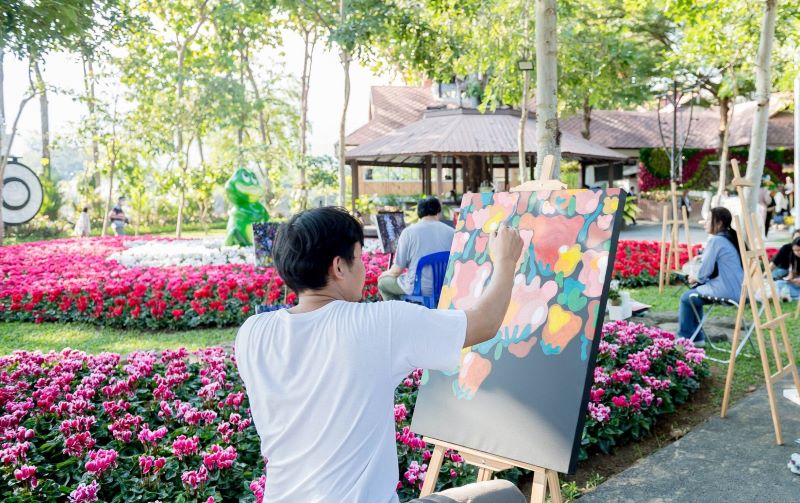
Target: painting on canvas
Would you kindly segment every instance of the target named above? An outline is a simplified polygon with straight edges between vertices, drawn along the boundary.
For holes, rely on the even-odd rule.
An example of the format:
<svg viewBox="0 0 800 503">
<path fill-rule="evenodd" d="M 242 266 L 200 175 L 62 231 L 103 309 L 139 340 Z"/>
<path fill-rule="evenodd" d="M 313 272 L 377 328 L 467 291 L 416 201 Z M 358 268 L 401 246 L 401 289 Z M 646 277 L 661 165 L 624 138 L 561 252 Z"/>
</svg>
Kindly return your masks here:
<svg viewBox="0 0 800 503">
<path fill-rule="evenodd" d="M 616 249 L 625 193 L 619 189 L 577 190 L 468 194 L 464 196 L 439 305 L 439 309 L 468 309 L 473 306 L 492 276 L 492 263 L 488 248 L 489 235 L 501 222 L 518 229 L 525 245 L 516 269 L 510 306 L 495 338 L 464 350 L 459 368 L 449 372 L 425 371 L 411 427 L 415 433 L 518 461 L 567 473 L 574 471 Z"/>
</svg>

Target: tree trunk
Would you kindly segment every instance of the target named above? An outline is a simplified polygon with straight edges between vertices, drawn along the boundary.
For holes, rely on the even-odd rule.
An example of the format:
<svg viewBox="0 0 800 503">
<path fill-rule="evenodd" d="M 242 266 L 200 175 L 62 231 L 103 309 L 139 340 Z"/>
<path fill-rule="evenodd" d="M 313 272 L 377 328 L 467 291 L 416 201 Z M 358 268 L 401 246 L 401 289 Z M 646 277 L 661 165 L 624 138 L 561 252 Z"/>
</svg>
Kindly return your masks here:
<svg viewBox="0 0 800 503">
<path fill-rule="evenodd" d="M 346 115 L 349 102 L 350 86 L 350 75 L 349 71 L 350 63 L 350 53 L 342 48 L 341 55 L 345 79 L 344 82 L 344 100 L 340 124 L 339 139 L 339 205 L 345 207 L 346 192 L 345 173 L 345 155 L 346 151 L 345 142 Z"/>
<path fill-rule="evenodd" d="M 303 29 L 304 49 L 303 71 L 301 78 L 300 117 L 300 153 L 301 157 L 300 168 L 300 207 L 303 211 L 307 206 L 308 193 L 306 175 L 307 133 L 308 95 L 309 94 L 311 73 L 313 58 L 313 53 L 317 39 L 317 33 L 316 28 Z"/>
<path fill-rule="evenodd" d="M 18 129 L 18 123 L 26 105 L 35 95 L 35 89 L 31 88 L 30 93 L 21 100 L 15 119 L 12 126 L 10 135 L 3 146 L 4 150 L 0 151 L 0 195 L 2 195 L 5 169 L 9 158 L 11 149 Z M 3 206 L 0 201 L 0 245 L 3 244 L 5 233 L 5 226 L 3 218 Z M 0 120 L 0 126 L 3 130 L 0 134 L 0 138 L 4 138 L 4 123 Z M 28 70 L 30 76 L 30 66 Z"/>
<path fill-rule="evenodd" d="M 4 87 L 4 48 L 0 45 L 0 125 L 3 129 L 0 133 L 0 135 L 5 134 L 5 124 L 6 114 L 5 110 Z M 0 151 L 2 148 L 2 138 L 0 138 Z"/>
<path fill-rule="evenodd" d="M 556 21 L 556 0 L 536 0 L 535 6 L 536 24 L 536 57 L 537 87 L 536 91 L 537 103 L 537 163 L 535 175 L 537 179 L 541 176 L 541 170 L 544 158 L 548 155 L 553 155 L 555 159 L 553 178 L 560 178 L 560 134 L 557 115 L 557 44 Z"/>
<path fill-rule="evenodd" d="M 104 214 L 103 224 L 101 232 L 101 236 L 106 236 L 108 231 L 109 218 L 109 214 L 111 210 L 111 202 L 113 195 L 113 184 L 114 170 L 112 165 L 110 170 L 109 179 L 109 186 L 107 194 L 105 207 Z"/>
<path fill-rule="evenodd" d="M 757 106 L 751 132 L 751 141 L 748 158 L 746 179 L 753 183 L 753 187 L 745 187 L 745 194 L 747 206 L 752 213 L 756 212 L 766 153 L 767 126 L 769 115 L 769 103 L 771 90 L 770 81 L 770 67 L 772 46 L 774 37 L 776 18 L 777 0 L 766 0 L 756 63 L 756 98 Z"/>
<path fill-rule="evenodd" d="M 583 138 L 589 140 L 591 135 L 590 127 L 591 119 L 591 114 L 593 107 L 589 105 L 588 98 L 589 97 L 585 97 L 583 105 L 583 127 L 582 134 Z"/>
<path fill-rule="evenodd" d="M 259 108 L 258 113 L 259 134 L 262 144 L 268 147 L 264 153 L 265 169 L 263 173 L 265 188 L 265 202 L 270 200 L 272 196 L 272 185 L 269 176 L 269 168 L 271 164 L 271 154 L 269 149 L 272 145 L 272 141 L 268 126 L 269 120 L 264 113 L 263 108 Z M 246 72 L 257 102 L 261 102 L 261 95 L 249 61 L 249 58 L 245 52 L 244 59 Z"/>
<path fill-rule="evenodd" d="M 176 143 L 175 154 L 178 161 L 182 177 L 180 184 L 180 197 L 177 222 L 176 227 L 176 237 L 180 239 L 182 231 L 183 207 L 185 203 L 185 179 L 188 161 L 183 155 L 183 130 L 182 117 L 184 113 L 182 101 L 183 93 L 183 72 L 187 48 L 199 33 L 200 29 L 208 17 L 207 6 L 210 0 L 205 0 L 200 7 L 201 15 L 191 34 L 182 43 L 178 43 L 177 48 L 178 59 L 177 70 L 176 102 L 178 118 L 176 122 Z"/>
<path fill-rule="evenodd" d="M 34 61 L 33 66 L 36 78 L 36 84 L 40 100 L 41 139 L 41 153 L 42 175 L 45 180 L 50 180 L 51 176 L 51 168 L 50 164 L 51 158 L 50 149 L 49 120 L 49 105 L 46 87 L 39 65 L 39 61 Z"/>
<path fill-rule="evenodd" d="M 528 182 L 528 171 L 526 163 L 525 133 L 528 117 L 528 101 L 530 81 L 530 70 L 524 70 L 522 101 L 521 106 L 521 114 L 518 129 L 518 160 L 520 183 Z"/>
<path fill-rule="evenodd" d="M 93 61 L 91 56 L 83 55 L 84 86 L 87 98 L 87 106 L 89 113 L 89 125 L 91 133 L 92 175 L 94 179 L 95 188 L 101 186 L 101 174 L 98 168 L 99 162 L 99 145 L 97 139 L 96 97 L 95 90 L 95 81 L 93 67 Z"/>
<path fill-rule="evenodd" d="M 720 100 L 720 131 L 719 135 L 720 147 L 720 168 L 718 187 L 716 197 L 718 205 L 722 196 L 725 192 L 725 188 L 727 184 L 727 169 L 729 154 L 729 144 L 730 128 L 735 104 L 733 103 L 731 98 L 724 98 Z"/>
</svg>

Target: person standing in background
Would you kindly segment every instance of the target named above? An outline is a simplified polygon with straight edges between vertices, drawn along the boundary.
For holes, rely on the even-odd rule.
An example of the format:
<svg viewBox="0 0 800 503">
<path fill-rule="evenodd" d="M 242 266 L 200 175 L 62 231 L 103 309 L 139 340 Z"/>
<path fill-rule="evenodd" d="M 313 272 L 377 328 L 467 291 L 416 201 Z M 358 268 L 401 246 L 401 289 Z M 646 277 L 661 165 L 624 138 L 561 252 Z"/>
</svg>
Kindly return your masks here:
<svg viewBox="0 0 800 503">
<path fill-rule="evenodd" d="M 119 197 L 117 205 L 113 207 L 109 214 L 108 218 L 112 225 L 115 235 L 119 236 L 125 234 L 124 230 L 126 225 L 129 221 L 122 207 L 125 201 L 125 197 Z"/>
<path fill-rule="evenodd" d="M 775 204 L 767 184 L 770 183 L 770 177 L 765 174 L 762 180 L 762 185 L 760 189 L 759 200 L 759 204 L 764 212 L 764 236 L 766 237 L 768 234 L 770 226 L 775 210 Z"/>
<path fill-rule="evenodd" d="M 74 232 L 74 236 L 79 237 L 88 237 L 90 234 L 90 221 L 88 213 L 89 207 L 84 207 L 81 212 L 78 216 L 76 220 Z"/>
</svg>

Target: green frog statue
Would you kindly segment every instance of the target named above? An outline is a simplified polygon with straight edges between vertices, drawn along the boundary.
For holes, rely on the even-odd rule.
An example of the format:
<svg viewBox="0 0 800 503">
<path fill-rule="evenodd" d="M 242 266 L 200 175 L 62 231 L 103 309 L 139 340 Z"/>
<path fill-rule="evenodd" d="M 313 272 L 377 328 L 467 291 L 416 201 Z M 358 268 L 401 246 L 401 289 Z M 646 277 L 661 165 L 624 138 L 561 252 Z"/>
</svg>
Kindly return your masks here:
<svg viewBox="0 0 800 503">
<path fill-rule="evenodd" d="M 258 222 L 268 222 L 270 217 L 266 209 L 259 201 L 263 196 L 265 192 L 254 173 L 246 168 L 239 168 L 225 184 L 225 189 L 227 197 L 232 206 L 229 212 L 229 217 L 225 242 L 225 246 L 251 246 L 253 242 L 252 224 Z"/>
</svg>

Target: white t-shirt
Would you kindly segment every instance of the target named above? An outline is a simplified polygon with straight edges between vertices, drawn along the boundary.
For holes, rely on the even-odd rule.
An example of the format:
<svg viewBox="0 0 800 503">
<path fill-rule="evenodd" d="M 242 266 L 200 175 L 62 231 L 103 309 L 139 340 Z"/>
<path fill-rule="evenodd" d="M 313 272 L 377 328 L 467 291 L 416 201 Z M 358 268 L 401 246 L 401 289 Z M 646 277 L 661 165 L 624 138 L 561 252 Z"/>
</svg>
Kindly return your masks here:
<svg viewBox="0 0 800 503">
<path fill-rule="evenodd" d="M 394 389 L 415 368 L 449 370 L 457 368 L 466 334 L 467 321 L 464 311 L 434 310 L 399 301 L 364 303 L 334 301 L 312 312 L 296 314 L 283 310 L 251 316 L 238 331 L 235 347 L 237 365 L 247 391 L 254 423 L 260 436 L 262 455 L 268 459 L 265 502 L 389 503 L 397 501 L 398 465 L 395 440 Z"/>
</svg>

